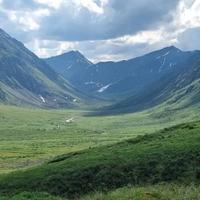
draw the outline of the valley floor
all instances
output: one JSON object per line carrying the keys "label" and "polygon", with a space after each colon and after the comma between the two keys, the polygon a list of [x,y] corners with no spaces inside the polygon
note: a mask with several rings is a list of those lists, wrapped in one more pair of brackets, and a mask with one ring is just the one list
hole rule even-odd
{"label": "valley floor", "polygon": [[185,122],[197,120],[200,116],[199,109],[195,108],[180,110],[174,110],[159,108],[138,113],[109,116],[86,116],[87,112],[85,111],[73,110],[50,110],[26,109],[1,105],[0,110],[0,173],[4,173],[16,170],[39,165],[56,156],[85,149],[102,145],[111,144],[128,139],[133,138],[139,135],[149,134],[170,126]]}
{"label": "valley floor", "polygon": [[172,110],[160,107],[142,112],[129,114],[108,116],[90,116],[87,111],[73,110],[53,110],[27,109],[0,105],[0,200],[64,200],[68,199],[91,200],[184,200],[200,200],[200,187],[200,124],[198,120],[200,115],[199,108],[193,107],[177,110]]}

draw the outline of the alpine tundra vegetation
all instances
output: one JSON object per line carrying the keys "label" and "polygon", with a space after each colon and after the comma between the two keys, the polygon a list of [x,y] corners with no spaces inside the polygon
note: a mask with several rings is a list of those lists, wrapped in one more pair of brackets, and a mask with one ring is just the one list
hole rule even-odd
{"label": "alpine tundra vegetation", "polygon": [[0,200],[188,200],[200,200],[200,49],[199,37],[200,29],[200,0],[144,0],[140,1],[130,0],[123,1],[111,0],[61,0],[57,1],[41,0],[0,0]]}

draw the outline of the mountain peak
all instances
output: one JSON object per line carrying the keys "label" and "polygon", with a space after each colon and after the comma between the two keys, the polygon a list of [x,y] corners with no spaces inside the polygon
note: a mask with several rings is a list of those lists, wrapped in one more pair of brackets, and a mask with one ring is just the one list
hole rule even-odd
{"label": "mountain peak", "polygon": [[88,63],[86,64],[89,65],[94,64],[86,58],[83,54],[76,50],[71,50],[73,51],[66,52],[62,54],[55,56],[45,59],[46,61],[51,63],[52,61],[54,62],[56,60],[63,63],[61,64],[64,65],[65,65],[66,62],[80,62],[80,61],[84,63]]}
{"label": "mountain peak", "polygon": [[59,55],[48,58],[47,59],[57,58],[62,57],[60,58],[71,59],[78,59],[76,58],[86,59],[84,55],[78,51],[76,50],[71,50],[73,51],[66,52]]}
{"label": "mountain peak", "polygon": [[181,50],[176,47],[172,45],[173,46],[169,46],[162,49],[162,50],[173,51],[181,52]]}
{"label": "mountain peak", "polygon": [[74,54],[83,55],[79,52],[81,51],[76,50],[72,50],[67,53],[70,53]]}
{"label": "mountain peak", "polygon": [[85,58],[85,56],[77,50],[73,50],[65,53],[64,54],[69,56],[78,57]]}

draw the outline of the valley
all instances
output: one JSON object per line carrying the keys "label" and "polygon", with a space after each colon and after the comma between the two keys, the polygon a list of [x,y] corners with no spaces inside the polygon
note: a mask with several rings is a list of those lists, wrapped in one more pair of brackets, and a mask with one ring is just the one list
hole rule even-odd
{"label": "valley", "polygon": [[[6,173],[14,170],[32,167],[45,162],[59,155],[108,144],[112,144],[118,142],[136,137],[140,135],[149,134],[167,127],[190,121],[196,121],[200,116],[198,107],[196,107],[175,111],[157,107],[157,108],[138,113],[109,116],[96,116],[88,115],[88,111],[80,110],[44,110],[38,109],[22,108],[11,106],[6,106],[0,105],[0,133],[1,131],[0,140],[1,153],[0,158],[0,173]],[[66,122],[67,120],[73,118],[73,122]]]}
{"label": "valley", "polygon": [[200,121],[200,51],[183,51],[173,46],[166,47],[132,59],[115,62],[112,61],[93,63],[78,51],[72,51],[45,59],[41,59],[29,50],[20,42],[10,36],[4,31],[0,29],[0,200],[60,200],[69,199],[92,200],[154,200],[158,199],[169,200],[199,200],[200,162]]}
{"label": "valley", "polygon": [[[7,131],[7,141],[1,141],[1,147],[4,151],[1,157],[1,167],[0,186],[0,192],[3,196],[21,193],[24,191],[31,192],[46,192],[56,196],[68,198],[80,197],[85,194],[96,191],[108,191],[129,185],[140,185],[153,184],[163,182],[169,183],[173,182],[189,184],[198,183],[199,179],[199,151],[199,134],[200,122],[182,123],[185,121],[192,120],[192,118],[187,118],[187,110],[179,116],[180,118],[184,116],[183,121],[174,121],[172,125],[184,123],[168,128],[170,122],[153,117],[151,112],[132,114],[132,116],[128,116],[129,122],[125,116],[106,118],[100,122],[100,118],[89,119],[83,117],[79,123],[66,126],[61,124],[61,130],[51,132],[52,126],[52,120],[58,122],[66,116],[65,112],[58,113],[50,111],[43,111],[44,115],[42,116],[39,110],[32,110],[32,120],[26,118],[26,124],[22,125],[20,121],[14,121],[12,118],[14,113],[18,114],[22,110],[18,108],[3,108],[7,110],[11,109],[9,118],[13,121],[16,132],[12,132],[12,124]],[[41,131],[37,131],[36,127],[40,120],[46,122]],[[77,119],[81,116],[75,111],[70,111],[68,115],[76,115]],[[127,130],[120,126],[120,121],[126,123]],[[5,168],[12,170],[12,173],[6,173]],[[25,167],[31,168],[24,170],[16,170]],[[37,161],[35,167],[33,167],[35,158]],[[198,113],[195,114],[194,119],[198,118]],[[29,160],[31,166],[26,165]],[[196,199],[198,199],[198,193],[190,195],[197,195]],[[39,121],[37,117],[39,113],[40,119]],[[2,164],[8,165],[3,167]],[[162,194],[161,190],[158,195]],[[99,126],[95,126],[98,122]]]}

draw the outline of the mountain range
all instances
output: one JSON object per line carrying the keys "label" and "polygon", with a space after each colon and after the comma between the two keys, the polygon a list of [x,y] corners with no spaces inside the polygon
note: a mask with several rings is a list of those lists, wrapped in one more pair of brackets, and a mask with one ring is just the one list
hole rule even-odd
{"label": "mountain range", "polygon": [[133,59],[120,61],[121,62],[101,62],[94,65],[79,52],[74,51],[50,58],[44,60],[59,74],[62,67],[61,74],[73,85],[80,90],[91,95],[105,99],[110,101],[113,104],[105,109],[110,111],[113,110],[133,111],[142,110],[165,102],[169,104],[184,103],[185,106],[199,101],[200,96],[199,92],[200,64],[200,51],[189,51],[185,52],[173,46],[170,46]]}
{"label": "mountain range", "polygon": [[0,101],[8,104],[23,105],[35,106],[44,107],[71,107],[78,103],[80,100],[79,92],[75,89],[62,77],[58,74],[45,62],[30,51],[20,42],[13,38],[1,29],[0,31]]}
{"label": "mountain range", "polygon": [[90,99],[96,98],[103,102],[109,102],[109,105],[101,110],[114,111],[119,110],[125,112],[142,110],[159,105],[188,106],[200,103],[200,51],[183,51],[173,46],[164,48],[133,59],[116,62],[105,62],[93,63],[87,59],[84,55],[77,51],[73,51],[56,56],[44,59],[40,59],[20,42],[10,36],[4,31],[0,29],[0,102],[8,104],[23,105],[56,108],[77,106],[82,103],[83,104]]}

